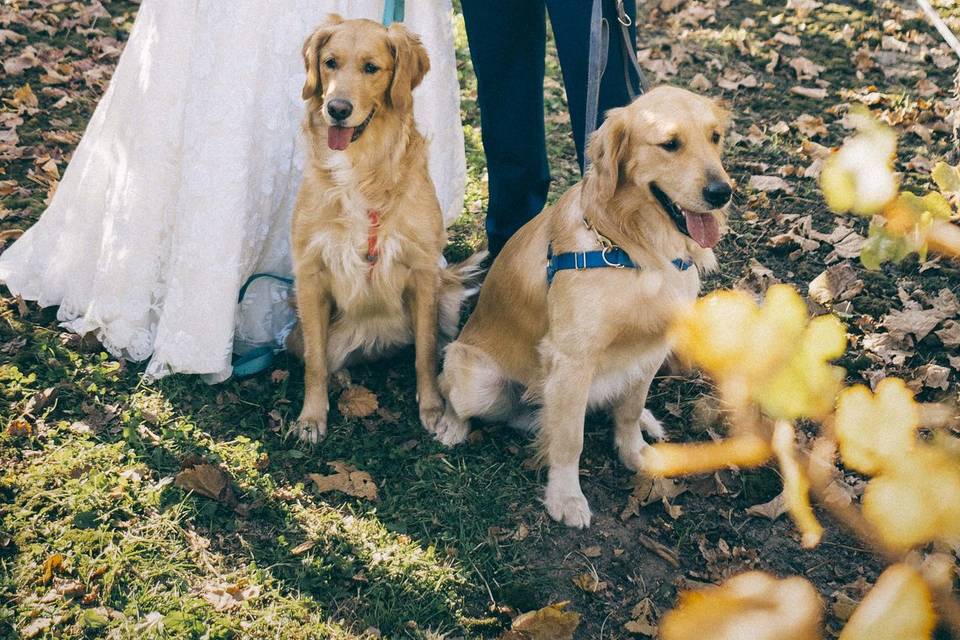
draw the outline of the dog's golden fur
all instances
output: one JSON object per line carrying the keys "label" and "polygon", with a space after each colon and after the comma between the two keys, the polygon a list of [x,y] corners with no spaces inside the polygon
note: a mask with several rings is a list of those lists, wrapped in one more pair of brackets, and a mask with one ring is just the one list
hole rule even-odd
{"label": "dog's golden fur", "polygon": [[[399,23],[386,28],[369,20],[344,20],[334,14],[309,37],[303,49],[307,76],[302,94],[308,105],[303,128],[308,146],[308,163],[292,219],[292,249],[301,334],[293,340],[302,344],[305,367],[305,400],[294,431],[305,441],[316,442],[326,434],[328,403],[327,377],[355,356],[375,357],[399,345],[415,342],[417,389],[421,421],[432,431],[444,409],[436,378],[438,328],[453,337],[464,292],[462,279],[473,264],[449,270],[441,266],[446,237],[436,193],[427,169],[427,144],[414,124],[412,92],[429,70],[429,58],[419,39]],[[366,127],[344,150],[336,150],[328,138],[331,126]],[[324,105],[335,99],[350,101],[354,110],[346,121],[334,121]],[[377,261],[371,266],[367,259],[371,209],[377,211]]]}
{"label": "dog's golden fur", "polygon": [[[713,102],[678,88],[663,87],[652,90],[627,107],[611,110],[587,149],[593,165],[583,180],[523,228],[505,246],[485,280],[476,309],[456,341],[447,348],[440,384],[448,403],[436,436],[449,446],[465,439],[470,417],[503,420],[530,427],[539,424],[541,450],[550,469],[545,500],[550,516],[571,526],[588,527],[591,513],[579,485],[578,469],[583,440],[583,421],[589,407],[612,407],[616,445],[624,465],[638,470],[646,444],[640,430],[661,439],[663,427],[644,406],[650,382],[668,354],[667,326],[676,310],[692,303],[700,287],[699,272],[716,268],[715,254],[680,232],[649,188],[654,182],[684,209],[724,218],[723,210],[713,211],[702,193],[709,180],[731,183],[721,163],[722,134],[727,124],[727,113]],[[545,278],[548,244],[555,253],[600,250],[597,236],[585,225],[584,220],[628,253],[639,270],[609,268],[559,272],[549,287]],[[670,263],[677,258],[692,258],[696,267],[682,272]],[[678,149],[664,149],[676,140]]]}

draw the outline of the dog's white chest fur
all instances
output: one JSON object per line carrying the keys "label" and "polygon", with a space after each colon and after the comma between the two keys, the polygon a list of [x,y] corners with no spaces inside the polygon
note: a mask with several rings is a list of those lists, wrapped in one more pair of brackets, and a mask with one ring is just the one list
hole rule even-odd
{"label": "dog's white chest fur", "polygon": [[318,254],[327,272],[331,295],[336,307],[330,347],[332,354],[331,361],[336,362],[339,355],[360,351],[373,355],[412,340],[412,326],[404,301],[404,292],[410,272],[400,259],[402,244],[388,221],[383,221],[383,212],[375,209],[354,185],[354,170],[345,154],[337,153],[329,157],[326,164],[334,183],[330,194],[337,202],[337,207],[341,214],[337,219],[319,229],[311,241],[311,249]]}

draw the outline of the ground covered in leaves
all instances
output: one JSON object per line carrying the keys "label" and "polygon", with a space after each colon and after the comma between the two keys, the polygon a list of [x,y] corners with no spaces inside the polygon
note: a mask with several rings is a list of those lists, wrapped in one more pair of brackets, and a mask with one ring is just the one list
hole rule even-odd
{"label": "ground covered in leaves", "polygon": [[[302,370],[284,358],[268,374],[211,387],[181,376],[146,385],[139,366],[115,361],[92,341],[60,332],[52,309],[42,310],[0,291],[0,638],[212,638],[499,637],[514,623],[511,638],[541,637],[522,630],[581,617],[576,638],[653,637],[659,617],[674,605],[678,593],[754,568],[811,579],[827,604],[829,630],[835,633],[877,576],[879,566],[859,544],[832,526],[818,549],[805,551],[777,501],[781,480],[772,468],[656,484],[630,476],[611,453],[610,425],[603,415],[589,418],[582,466],[584,489],[596,513],[592,528],[576,533],[549,521],[539,501],[544,475],[534,467],[529,439],[502,426],[479,427],[465,446],[445,451],[417,425],[411,355],[353,370],[334,385],[337,400],[328,440],[311,452],[298,449],[279,435],[302,401]],[[705,287],[739,287],[760,293],[773,282],[788,282],[807,295],[813,312],[834,311],[848,326],[852,347],[842,362],[850,380],[874,383],[891,373],[909,380],[923,400],[956,400],[960,375],[960,269],[945,260],[911,260],[870,273],[857,262],[866,222],[835,217],[826,210],[815,183],[823,154],[847,135],[845,116],[852,105],[863,104],[901,133],[897,167],[907,188],[927,186],[932,162],[955,155],[952,88],[958,62],[911,3],[664,1],[641,6],[640,59],[651,77],[724,98],[735,117],[728,145],[729,168],[739,187],[730,232],[718,249],[722,269]],[[112,71],[136,13],[135,1],[11,0],[0,6],[0,242],[7,244],[41,214]],[[650,401],[674,440],[703,440],[724,433],[709,382],[695,373],[676,371],[655,381]],[[466,211],[451,234],[458,256],[480,243],[486,184],[474,83],[458,14],[463,109],[470,170]],[[551,51],[545,90],[555,198],[578,178],[556,58]],[[864,482],[851,474],[836,483],[836,500],[857,501]],[[960,8],[940,0],[941,13],[960,32]],[[564,601],[570,604],[516,620],[517,615]]]}

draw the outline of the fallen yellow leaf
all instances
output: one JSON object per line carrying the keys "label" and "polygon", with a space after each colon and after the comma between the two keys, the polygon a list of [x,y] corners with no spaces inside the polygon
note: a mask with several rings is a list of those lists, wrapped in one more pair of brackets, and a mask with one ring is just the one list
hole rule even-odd
{"label": "fallen yellow leaf", "polygon": [[201,464],[182,471],[176,475],[174,482],[176,486],[218,501],[225,499],[229,486],[229,481],[226,476],[218,467],[208,464]]}
{"label": "fallen yellow leaf", "polygon": [[334,469],[335,473],[330,475],[308,474],[307,478],[313,482],[317,491],[323,493],[334,491],[338,491],[354,497],[362,498],[374,501],[378,501],[378,493],[377,486],[369,473],[356,470],[342,461],[333,461],[328,464]]}
{"label": "fallen yellow leaf", "polygon": [[347,418],[360,418],[369,416],[376,412],[379,407],[377,396],[367,388],[359,385],[354,385],[346,389],[341,395],[338,401],[338,408],[341,414]]}
{"label": "fallen yellow leaf", "polygon": [[40,580],[41,584],[47,584],[51,582],[56,572],[63,568],[64,558],[61,554],[57,553],[49,557],[45,562],[43,566],[43,573]]}
{"label": "fallen yellow leaf", "polygon": [[580,623],[580,614],[565,609],[569,602],[565,601],[556,604],[552,604],[539,610],[522,614],[514,619],[510,630],[502,636],[500,640],[573,640],[573,635]]}

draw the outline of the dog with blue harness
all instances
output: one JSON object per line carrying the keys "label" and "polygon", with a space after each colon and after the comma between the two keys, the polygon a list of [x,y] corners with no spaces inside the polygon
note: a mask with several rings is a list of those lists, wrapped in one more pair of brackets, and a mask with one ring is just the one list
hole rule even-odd
{"label": "dog with blue harness", "polygon": [[681,89],[663,86],[653,89],[625,107],[611,110],[587,146],[590,165],[583,180],[523,227],[508,241],[494,262],[483,285],[476,308],[457,340],[447,348],[439,385],[447,403],[435,436],[449,446],[467,438],[470,419],[500,421],[537,431],[541,455],[549,468],[545,502],[550,517],[573,527],[588,527],[591,514],[579,482],[579,460],[583,444],[584,418],[589,409],[608,409],[613,413],[614,439],[621,461],[630,469],[641,471],[648,446],[642,432],[660,440],[664,428],[645,406],[649,386],[670,351],[669,328],[672,318],[692,305],[700,290],[700,275],[717,267],[713,248],[721,237],[733,186],[721,162],[723,138],[729,117],[725,110],[713,101]]}

